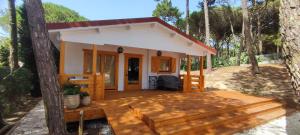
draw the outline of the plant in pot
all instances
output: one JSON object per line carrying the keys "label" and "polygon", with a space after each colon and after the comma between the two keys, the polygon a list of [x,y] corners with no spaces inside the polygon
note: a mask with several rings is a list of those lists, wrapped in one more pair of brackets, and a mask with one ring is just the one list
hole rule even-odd
{"label": "plant in pot", "polygon": [[86,92],[80,92],[81,104],[85,106],[89,105],[91,103],[91,99],[89,94]]}
{"label": "plant in pot", "polygon": [[68,83],[70,84],[66,84],[63,86],[64,94],[64,103],[67,109],[74,109],[78,107],[79,107],[80,103],[80,87],[76,85],[72,84]]}

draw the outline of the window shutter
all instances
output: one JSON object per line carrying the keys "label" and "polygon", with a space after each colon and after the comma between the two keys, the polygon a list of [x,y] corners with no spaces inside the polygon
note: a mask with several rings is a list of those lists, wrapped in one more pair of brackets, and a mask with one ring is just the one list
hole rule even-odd
{"label": "window shutter", "polygon": [[159,58],[156,56],[152,56],[151,59],[151,72],[156,73],[159,71],[159,64],[160,66],[159,62]]}
{"label": "window shutter", "polygon": [[176,58],[171,58],[171,72],[174,73],[176,72],[176,66],[177,68],[176,63]]}

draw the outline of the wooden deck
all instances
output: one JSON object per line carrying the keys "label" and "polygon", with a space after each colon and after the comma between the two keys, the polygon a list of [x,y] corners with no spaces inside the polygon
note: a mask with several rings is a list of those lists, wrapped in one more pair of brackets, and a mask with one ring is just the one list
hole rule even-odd
{"label": "wooden deck", "polygon": [[137,134],[230,134],[259,125],[268,121],[293,112],[293,110],[285,108],[284,104],[278,102],[274,99],[257,97],[245,95],[237,92],[222,91],[208,92],[181,93],[177,92],[160,91],[133,91],[129,92],[106,92],[105,100],[98,102],[93,102],[91,106],[77,109],[75,110],[66,110],[65,115],[66,121],[75,121],[79,119],[79,110],[85,110],[85,119],[92,119],[106,117],[113,130],[116,135],[121,135],[128,134],[132,135]]}

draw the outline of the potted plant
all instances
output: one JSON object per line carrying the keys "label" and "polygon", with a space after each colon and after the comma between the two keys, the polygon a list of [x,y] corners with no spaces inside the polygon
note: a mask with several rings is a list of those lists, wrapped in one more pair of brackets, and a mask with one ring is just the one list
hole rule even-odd
{"label": "potted plant", "polygon": [[66,108],[70,109],[74,109],[78,107],[80,104],[80,87],[76,85],[72,84],[66,84],[63,86],[64,94],[64,103],[66,107]]}
{"label": "potted plant", "polygon": [[80,92],[81,104],[85,106],[89,105],[91,103],[91,99],[89,94],[86,92]]}

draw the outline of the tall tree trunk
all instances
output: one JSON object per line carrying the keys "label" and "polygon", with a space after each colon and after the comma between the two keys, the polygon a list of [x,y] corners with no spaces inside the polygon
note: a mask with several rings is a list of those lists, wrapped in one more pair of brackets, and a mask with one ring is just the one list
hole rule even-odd
{"label": "tall tree trunk", "polygon": [[243,20],[242,26],[242,30],[240,40],[240,45],[239,50],[237,56],[237,64],[239,67],[241,63],[240,59],[241,61],[241,54],[243,50],[245,42],[245,38],[244,29],[245,25]]}
{"label": "tall tree trunk", "polygon": [[[203,0],[204,4],[204,8],[205,20],[205,41],[206,45],[209,45],[210,34],[209,25],[209,21],[208,8],[208,4],[207,0]],[[212,67],[211,56],[211,54],[207,54],[207,71],[211,71]]]}
{"label": "tall tree trunk", "polygon": [[16,17],[15,0],[8,0],[9,8],[9,21],[11,30],[10,33],[11,40],[10,51],[10,64],[11,72],[18,68],[19,68],[18,61],[18,52],[17,35],[17,30]]}
{"label": "tall tree trunk", "polygon": [[186,34],[189,35],[189,0],[186,0]]}
{"label": "tall tree trunk", "polygon": [[45,113],[48,127],[50,135],[62,135],[66,134],[64,119],[63,104],[63,96],[57,78],[57,74],[55,70],[55,64],[52,53],[51,48],[51,44],[46,26],[44,17],[43,13],[44,13],[41,1],[39,0],[25,0],[25,5],[27,13],[28,18],[28,22],[32,40],[34,53],[37,66],[38,73],[40,81],[41,90],[45,107]]}
{"label": "tall tree trunk", "polygon": [[245,39],[245,46],[247,47],[247,51],[249,56],[249,60],[252,66],[251,68],[252,70],[252,74],[254,75],[260,73],[260,72],[257,61],[255,57],[255,55],[253,47],[251,41],[251,33],[249,20],[248,13],[247,4],[247,0],[242,0],[242,5],[243,19],[245,26],[244,25]]}
{"label": "tall tree trunk", "polygon": [[[257,6],[257,2],[256,0],[252,0],[253,9],[254,9],[253,13],[251,17],[251,19],[256,20],[256,24],[254,24],[258,27],[257,28],[256,30],[252,30],[252,27],[251,29],[251,33],[253,42],[256,48],[256,53],[258,54],[262,54],[262,48],[261,31],[261,19],[260,14],[261,10],[258,10],[260,9],[255,6]],[[254,25],[252,24],[254,21],[249,22],[251,23],[251,27],[252,26]],[[265,3],[267,2],[266,0]]]}
{"label": "tall tree trunk", "polygon": [[300,20],[299,16],[300,10],[300,1],[298,0],[280,0],[280,31],[282,37],[283,45],[283,58],[285,59],[285,63],[290,74],[293,88],[294,88],[296,102],[300,103],[300,40],[299,36],[300,26],[299,24]]}

